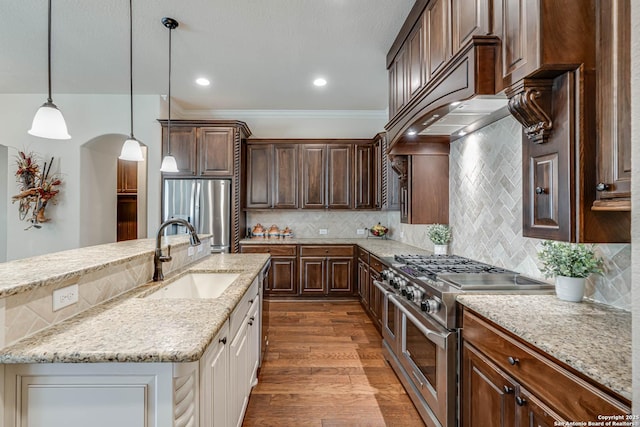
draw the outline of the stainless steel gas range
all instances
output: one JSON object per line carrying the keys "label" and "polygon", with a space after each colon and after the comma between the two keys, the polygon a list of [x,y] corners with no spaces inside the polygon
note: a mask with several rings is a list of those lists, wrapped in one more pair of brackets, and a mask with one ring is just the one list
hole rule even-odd
{"label": "stainless steel gas range", "polygon": [[383,280],[374,282],[384,295],[382,332],[385,355],[395,371],[428,426],[449,427],[456,426],[457,415],[458,336],[455,300],[456,295],[465,292],[486,292],[549,293],[553,285],[525,277],[518,273],[458,256],[434,255],[401,255],[384,260],[390,267],[381,273]]}

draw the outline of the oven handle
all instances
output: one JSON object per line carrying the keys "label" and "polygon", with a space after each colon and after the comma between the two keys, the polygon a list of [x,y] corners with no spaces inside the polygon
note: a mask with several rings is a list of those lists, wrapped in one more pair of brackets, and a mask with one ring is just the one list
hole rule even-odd
{"label": "oven handle", "polygon": [[[445,330],[447,332],[441,332],[437,330],[429,328],[428,325],[435,326],[427,319],[419,320],[406,308],[401,300],[399,300],[395,294],[389,294],[388,297],[399,310],[432,342],[442,349],[446,351],[446,340],[452,333],[452,332]],[[437,328],[441,328],[439,325]]]}
{"label": "oven handle", "polygon": [[387,295],[393,292],[385,286],[384,282],[383,282],[376,280],[374,280],[373,283],[384,295]]}

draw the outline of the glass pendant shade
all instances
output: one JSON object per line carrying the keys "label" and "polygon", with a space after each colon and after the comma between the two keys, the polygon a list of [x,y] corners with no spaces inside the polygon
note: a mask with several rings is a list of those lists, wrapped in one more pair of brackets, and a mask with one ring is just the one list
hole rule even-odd
{"label": "glass pendant shade", "polygon": [[142,150],[138,140],[132,137],[131,137],[124,142],[119,159],[129,161],[144,161]]}
{"label": "glass pendant shade", "polygon": [[31,128],[28,131],[29,134],[42,138],[62,140],[70,139],[71,137],[68,132],[65,120],[61,112],[53,102],[46,102],[38,109],[34,117]]}
{"label": "glass pendant shade", "polygon": [[175,173],[179,172],[176,161],[175,157],[171,155],[167,155],[163,158],[160,170],[162,172],[166,172]]}

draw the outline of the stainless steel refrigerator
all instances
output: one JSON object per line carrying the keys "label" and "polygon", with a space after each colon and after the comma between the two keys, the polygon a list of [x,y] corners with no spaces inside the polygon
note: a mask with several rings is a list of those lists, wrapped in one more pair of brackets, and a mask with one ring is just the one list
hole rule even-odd
{"label": "stainless steel refrigerator", "polygon": [[[231,181],[219,179],[165,179],[163,187],[162,218],[163,222],[171,218],[183,218],[194,226],[198,234],[212,234],[211,252],[229,252],[230,246],[230,228],[231,204],[230,195]],[[187,233],[186,227],[178,225],[172,225],[166,228],[165,235]]]}

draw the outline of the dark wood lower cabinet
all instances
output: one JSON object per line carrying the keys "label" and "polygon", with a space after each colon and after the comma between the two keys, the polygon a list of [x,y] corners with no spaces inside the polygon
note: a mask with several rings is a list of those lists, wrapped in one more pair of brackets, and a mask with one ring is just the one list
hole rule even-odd
{"label": "dark wood lower cabinet", "polygon": [[294,296],[298,294],[297,279],[297,245],[265,245],[261,244],[251,245],[242,245],[241,247],[241,253],[267,253],[271,255],[271,267],[268,274],[268,278],[265,284],[264,293],[265,296]]}
{"label": "dark wood lower cabinet", "polygon": [[325,258],[311,257],[300,257],[300,279],[301,295],[322,295],[326,294],[326,263]]}
{"label": "dark wood lower cabinet", "polygon": [[137,239],[137,195],[133,194],[134,195],[117,195],[117,241],[121,241]]}
{"label": "dark wood lower cabinet", "polygon": [[601,386],[597,386],[569,368],[542,352],[533,349],[525,342],[486,319],[465,308],[463,314],[461,384],[460,383],[462,427],[490,426],[503,427],[516,426],[549,427],[572,421],[595,422],[600,415],[623,415],[631,413],[630,402]]}
{"label": "dark wood lower cabinet", "polygon": [[329,246],[301,245],[300,250],[300,295],[305,296],[311,296],[315,295],[322,296],[353,296],[357,290],[354,285],[354,247],[350,245]]}
{"label": "dark wood lower cabinet", "polygon": [[368,263],[360,259],[358,261],[358,271],[357,275],[358,287],[358,293],[363,306],[367,311],[369,308],[369,285],[369,267]]}

